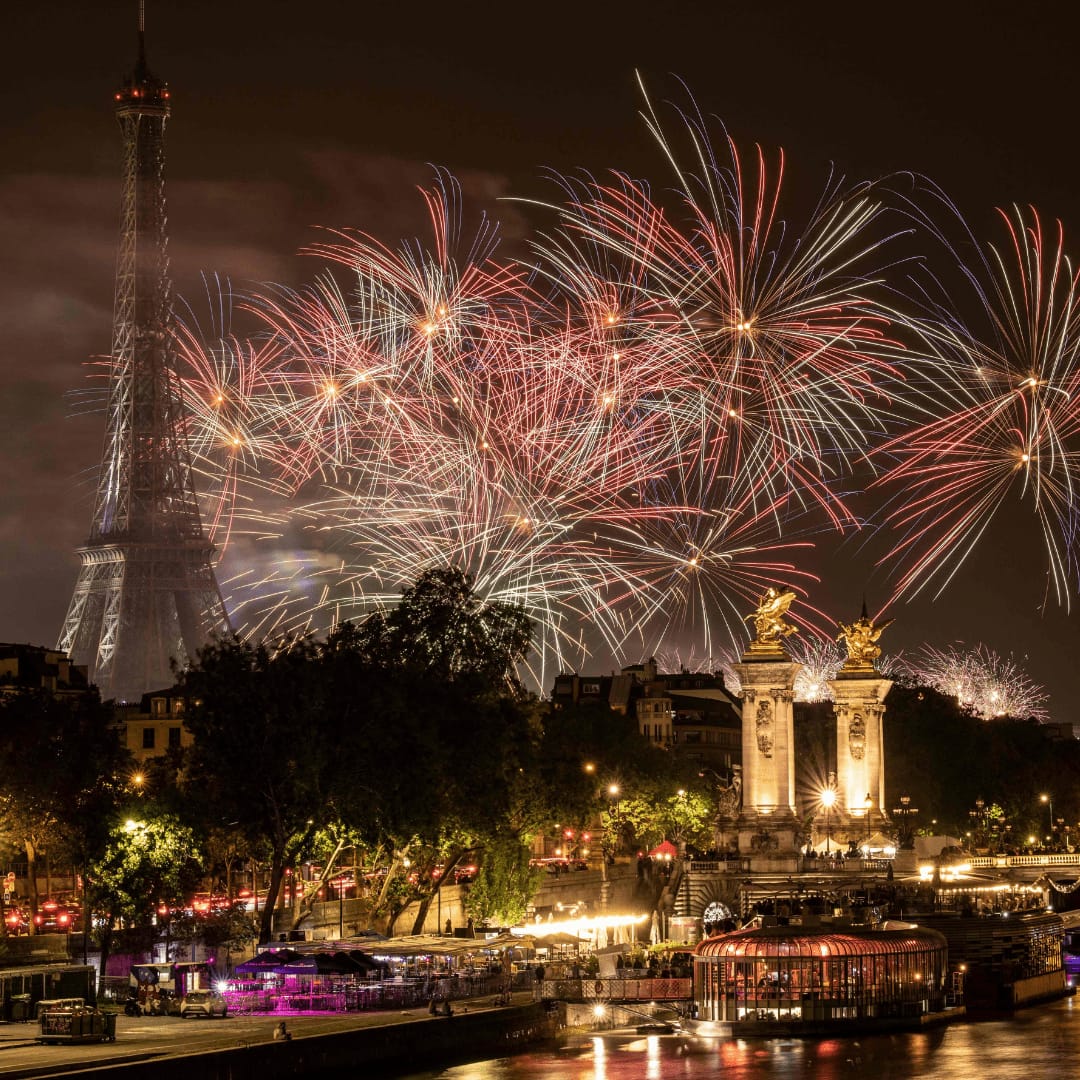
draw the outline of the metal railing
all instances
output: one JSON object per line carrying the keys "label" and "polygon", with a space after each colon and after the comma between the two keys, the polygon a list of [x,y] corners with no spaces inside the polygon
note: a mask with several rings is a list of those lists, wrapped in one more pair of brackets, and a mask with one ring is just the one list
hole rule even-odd
{"label": "metal railing", "polygon": [[546,1000],[584,1001],[604,1002],[689,1000],[693,995],[692,978],[602,978],[585,976],[579,979],[544,980],[540,989],[541,997]]}
{"label": "metal railing", "polygon": [[[823,856],[810,859],[803,857],[799,859],[799,871],[808,873],[847,872],[886,872],[892,860],[875,858],[845,858],[838,852],[835,856],[827,858]],[[734,857],[724,860],[685,860],[683,866],[684,872],[703,875],[722,874],[745,874],[750,872],[750,859],[746,857]]]}

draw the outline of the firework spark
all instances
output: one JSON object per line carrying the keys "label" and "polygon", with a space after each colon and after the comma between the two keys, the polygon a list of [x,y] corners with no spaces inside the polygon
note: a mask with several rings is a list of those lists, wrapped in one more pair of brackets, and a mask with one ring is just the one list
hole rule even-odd
{"label": "firework spark", "polygon": [[676,174],[675,209],[654,202],[645,183],[616,174],[612,183],[563,181],[570,200],[557,208],[559,228],[537,244],[538,253],[575,311],[594,315],[611,333],[595,338],[605,358],[618,362],[619,399],[626,407],[661,411],[672,440],[697,453],[697,466],[707,485],[723,477],[725,489],[769,502],[782,493],[800,504],[822,507],[837,528],[855,523],[833,483],[867,452],[889,401],[885,389],[900,373],[881,357],[892,349],[886,316],[868,303],[868,283],[884,240],[874,231],[882,208],[870,184],[844,190],[839,182],[830,183],[800,233],[779,219],[783,173],[782,154],[773,180],[762,150],[748,173],[732,140],[722,131],[714,146],[704,119],[695,111],[681,113],[678,126],[690,142],[693,170],[683,169],[667,131],[646,97],[646,122]]}
{"label": "firework spark", "polygon": [[[247,567],[231,596],[247,633],[323,627],[389,603],[419,572],[453,564],[470,573],[485,598],[523,604],[538,627],[537,683],[551,667],[573,667],[597,648],[636,660],[676,638],[717,659],[746,635],[742,615],[768,584],[784,580],[803,594],[814,576],[799,568],[812,531],[859,524],[849,505],[863,465],[882,463],[881,489],[897,491],[885,523],[902,534],[889,557],[899,570],[898,596],[947,581],[1011,494],[1027,501],[1037,518],[1059,595],[1068,589],[1076,494],[1077,282],[1058,235],[1048,243],[1036,216],[1016,215],[1007,256],[988,248],[964,274],[978,294],[988,330],[976,333],[925,288],[915,317],[884,305],[877,293],[887,241],[882,185],[829,182],[812,211],[790,226],[782,218],[784,162],[759,150],[746,160],[722,128],[716,140],[695,108],[664,124],[646,97],[645,120],[675,178],[659,198],[646,183],[615,172],[603,180],[563,178],[551,228],[537,238],[531,265],[501,259],[492,222],[465,234],[456,183],[441,172],[426,199],[432,239],[389,247],[362,232],[332,232],[313,252],[331,268],[304,290],[268,289],[244,303],[262,326],[250,343],[232,338],[220,317],[206,333],[192,323],[180,333],[193,451],[216,499],[210,520],[246,557],[264,540],[292,553],[263,572]],[[800,697],[821,701],[834,671],[834,646],[799,643]],[[802,600],[800,622],[832,626]]]}
{"label": "firework spark", "polygon": [[658,385],[627,393],[601,361],[605,320],[591,328],[534,291],[523,268],[495,264],[489,228],[460,254],[453,189],[446,184],[427,195],[436,239],[429,250],[412,243],[395,253],[360,235],[344,236],[318,250],[356,278],[348,291],[328,275],[302,291],[274,290],[246,304],[265,324],[259,347],[243,347],[215,329],[207,336],[190,326],[182,339],[195,452],[202,472],[216,477],[219,490],[236,493],[241,467],[267,478],[267,496],[230,509],[237,529],[302,551],[259,576],[248,570],[231,586],[246,634],[313,628],[377,608],[428,566],[460,565],[488,599],[522,603],[539,628],[538,683],[549,665],[563,666],[600,642],[611,652],[652,651],[676,628],[690,628],[710,647],[714,625],[741,629],[741,607],[773,580],[813,580],[790,559],[804,544],[784,539],[779,527],[791,492],[764,499],[759,481],[720,474],[684,413]]}
{"label": "firework spark", "polygon": [[802,665],[794,683],[795,700],[813,703],[833,700],[832,683],[845,659],[845,653],[836,642],[826,639],[806,636],[792,640],[787,647],[793,660]]}
{"label": "firework spark", "polygon": [[1030,520],[1041,540],[1057,601],[1067,606],[1075,563],[1073,545],[1076,517],[1080,384],[1080,282],[1065,252],[1061,225],[1047,236],[1036,212],[1001,213],[1009,237],[1005,251],[978,245],[969,233],[964,249],[978,254],[959,266],[982,311],[981,327],[971,328],[960,319],[953,299],[924,297],[926,317],[911,321],[921,335],[931,375],[923,384],[913,379],[907,405],[921,420],[882,446],[878,453],[893,464],[877,484],[897,493],[886,514],[887,524],[902,536],[887,557],[900,574],[894,596],[914,595],[933,583],[939,595],[996,517],[1008,511],[1011,520]]}
{"label": "firework spark", "polygon": [[1005,659],[981,643],[972,650],[953,645],[942,650],[926,645],[910,660],[910,667],[916,679],[957,700],[959,704],[985,720],[996,717],[1033,718],[1045,723],[1049,718],[1046,704],[1048,697],[1043,688],[1034,683],[1012,658]]}

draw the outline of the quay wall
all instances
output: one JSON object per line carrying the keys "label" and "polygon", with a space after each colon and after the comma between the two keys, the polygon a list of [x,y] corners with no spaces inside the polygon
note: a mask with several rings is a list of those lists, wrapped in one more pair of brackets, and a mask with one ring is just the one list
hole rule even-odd
{"label": "quay wall", "polygon": [[[299,1038],[286,1042],[258,1042],[205,1053],[183,1054],[129,1062],[117,1058],[107,1063],[108,1073],[123,1080],[191,1080],[193,1075],[203,1080],[273,1080],[290,1077],[324,1077],[389,1076],[433,1065],[447,1065],[505,1055],[554,1041],[565,1026],[563,1011],[537,1003],[474,1013],[456,1012],[452,1017],[438,1017],[387,1026],[372,1026]],[[92,1070],[64,1070],[65,1077],[100,1075],[104,1062],[96,1061]]]}

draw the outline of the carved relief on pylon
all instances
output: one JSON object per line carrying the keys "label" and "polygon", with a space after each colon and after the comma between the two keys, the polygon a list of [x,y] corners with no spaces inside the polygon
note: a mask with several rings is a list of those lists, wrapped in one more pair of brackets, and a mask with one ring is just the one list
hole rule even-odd
{"label": "carved relief on pylon", "polygon": [[756,717],[756,728],[758,749],[764,757],[771,758],[773,744],[772,729],[772,703],[767,699],[763,699],[758,703]]}
{"label": "carved relief on pylon", "polygon": [[732,767],[733,776],[728,783],[719,787],[717,792],[718,816],[722,818],[732,819],[737,815],[741,807],[742,786],[741,765],[735,763]]}
{"label": "carved relief on pylon", "polygon": [[849,725],[848,738],[851,757],[856,760],[862,759],[865,751],[866,733],[865,721],[861,713],[855,712]]}

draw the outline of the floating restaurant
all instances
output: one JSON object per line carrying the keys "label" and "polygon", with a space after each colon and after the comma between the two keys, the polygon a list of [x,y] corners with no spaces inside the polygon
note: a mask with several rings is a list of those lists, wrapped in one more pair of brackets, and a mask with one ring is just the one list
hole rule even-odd
{"label": "floating restaurant", "polygon": [[709,1023],[724,1027],[714,1034],[732,1033],[747,1026],[784,1024],[796,1027],[865,1028],[919,1025],[943,1013],[947,1002],[948,951],[945,937],[937,931],[895,920],[864,928],[848,924],[796,925],[757,925],[705,939],[694,951],[694,992],[699,1027]]}

